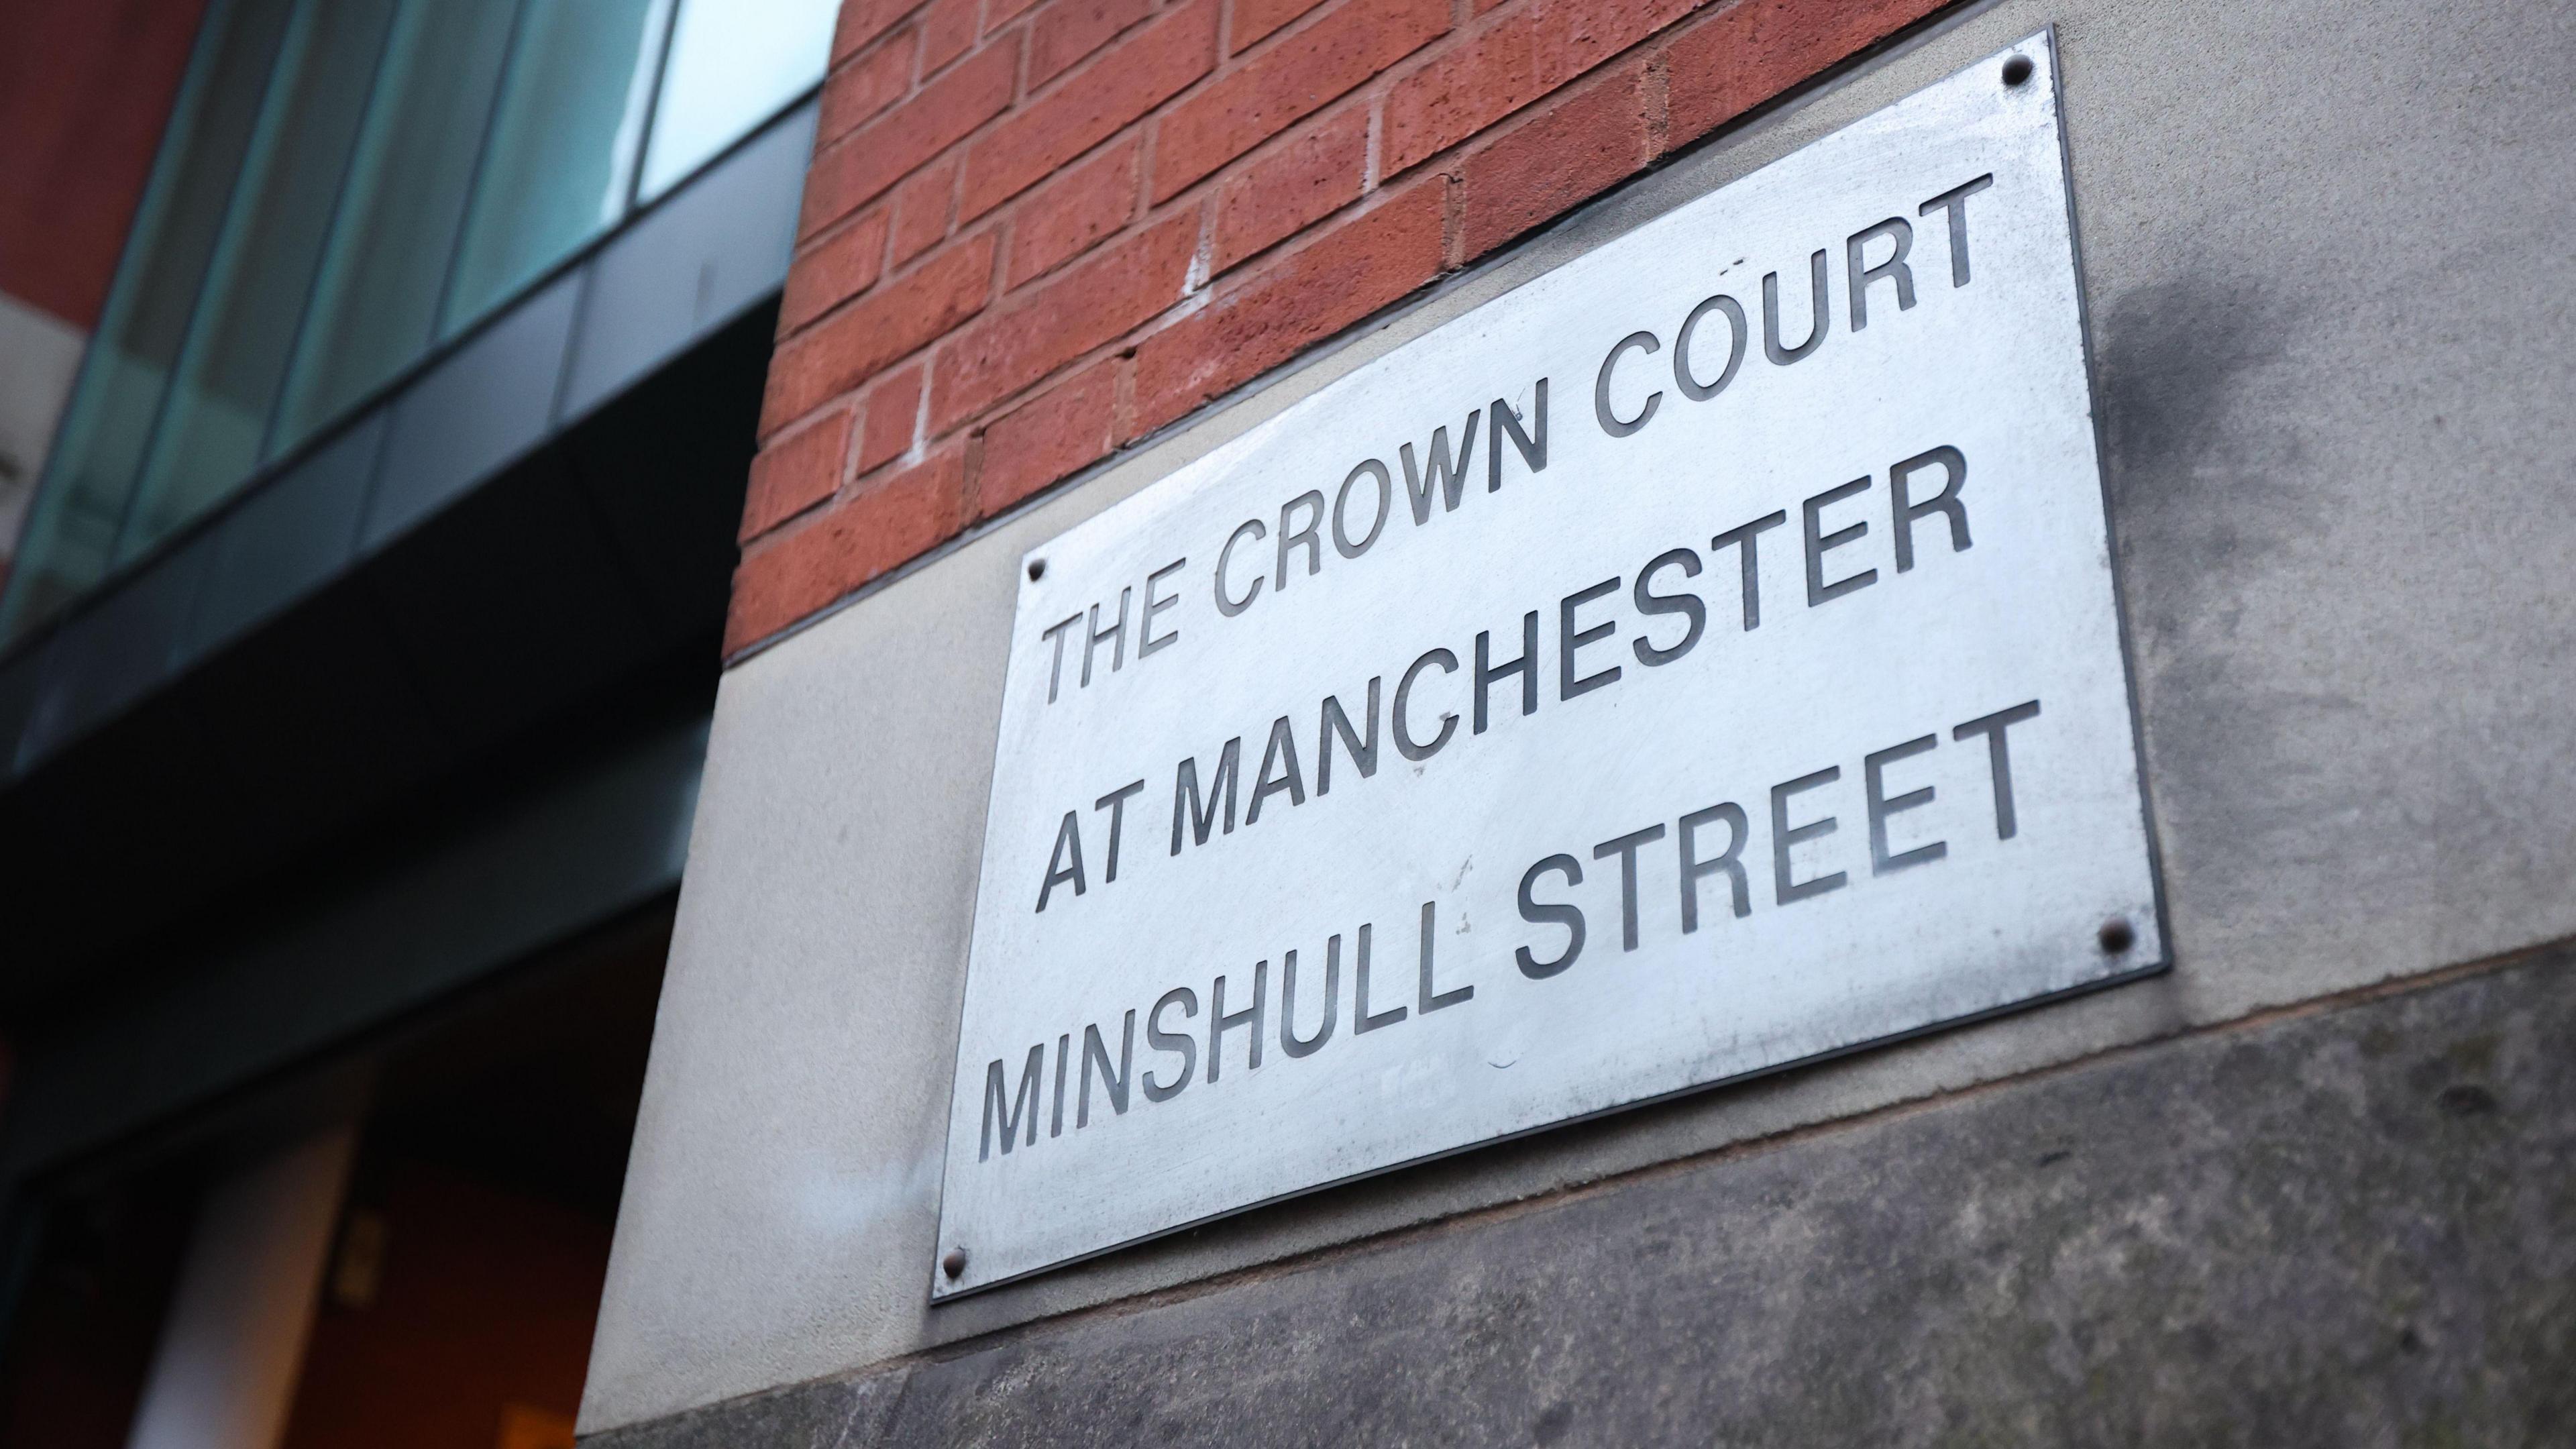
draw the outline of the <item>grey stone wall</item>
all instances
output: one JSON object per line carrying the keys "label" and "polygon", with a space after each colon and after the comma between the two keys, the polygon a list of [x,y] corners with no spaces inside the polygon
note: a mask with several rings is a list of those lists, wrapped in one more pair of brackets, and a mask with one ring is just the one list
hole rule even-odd
{"label": "grey stone wall", "polygon": [[2508,1446],[2576,1442],[2576,999],[2576,957],[2563,949],[2429,985],[2279,1014],[1770,1143],[1732,1149],[1153,1298],[993,1335],[856,1378],[814,1383],[595,1437],[590,1449],[837,1449],[846,1445],[1983,1445]]}

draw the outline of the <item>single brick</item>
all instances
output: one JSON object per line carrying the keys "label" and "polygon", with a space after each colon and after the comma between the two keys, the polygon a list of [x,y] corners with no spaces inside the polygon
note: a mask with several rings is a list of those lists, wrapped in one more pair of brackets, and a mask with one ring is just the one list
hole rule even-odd
{"label": "single brick", "polygon": [[1381,173],[1392,177],[1502,118],[1547,90],[1532,55],[1539,26],[1533,10],[1514,14],[1397,77],[1386,94],[1381,142]]}
{"label": "single brick", "polygon": [[1154,197],[1158,203],[1342,95],[1448,30],[1451,0],[1347,0],[1338,9],[1285,38],[1166,112],[1157,122]]}
{"label": "single brick", "polygon": [[1550,103],[1493,142],[1470,154],[1459,167],[1462,254],[1470,260],[1601,192],[1646,165],[1654,155],[1647,62],[1641,57]]}
{"label": "single brick", "polygon": [[848,459],[853,428],[853,410],[846,407],[831,409],[812,422],[771,440],[758,454],[751,465],[738,541],[747,541],[831,495],[840,486]]}
{"label": "single brick", "polygon": [[885,212],[878,209],[814,241],[793,258],[784,286],[778,332],[784,337],[873,285],[883,268],[889,222]]}
{"label": "single brick", "polygon": [[825,82],[821,97],[817,133],[818,144],[828,144],[885,109],[906,94],[912,85],[917,33],[904,30],[830,73]]}
{"label": "single brick", "polygon": [[1669,108],[1667,147],[1698,138],[1939,8],[1945,0],[1743,0],[1676,37],[1667,49]]}
{"label": "single brick", "polygon": [[884,115],[818,151],[808,173],[799,235],[810,234],[861,206],[1009,105],[1016,83],[1016,44],[1005,42],[987,46]]}
{"label": "single brick", "polygon": [[1136,211],[1142,138],[1131,135],[1032,192],[1018,204],[1014,214],[1008,285],[1014,287],[1065,262],[1122,228]]}
{"label": "single brick", "polygon": [[1085,152],[1206,74],[1214,65],[1218,0],[1195,0],[1110,47],[981,138],[970,151],[960,213],[961,223],[979,216],[1050,174],[1066,161]]}
{"label": "single brick", "polygon": [[991,424],[985,431],[980,470],[974,482],[970,516],[979,520],[990,517],[1109,453],[1114,445],[1114,416],[1120,359],[1110,357],[1092,365]]}
{"label": "single brick", "polygon": [[899,267],[934,246],[947,235],[954,204],[958,163],[952,159],[924,167],[896,187],[892,204],[892,255],[890,264]]}
{"label": "single brick", "polygon": [[1463,141],[1625,51],[1709,0],[1531,0],[1455,49],[1431,59],[1397,79],[1388,94],[1381,150],[1381,174],[1395,175]]}
{"label": "single brick", "polygon": [[921,393],[927,368],[914,364],[877,381],[866,393],[857,457],[853,469],[854,475],[865,475],[909,451],[917,434]]}
{"label": "single brick", "polygon": [[729,657],[793,624],[960,532],[963,520],[963,448],[952,447],[897,472],[749,545],[737,568],[724,648]]}
{"label": "single brick", "polygon": [[1146,338],[1138,347],[1135,383],[1136,432],[1149,431],[1181,416],[1201,403],[1261,373],[1435,279],[1443,259],[1446,177],[1430,176],[1387,196],[1382,203],[1332,229],[1252,275],[1207,307]]}
{"label": "single brick", "polygon": [[986,36],[995,33],[1008,23],[1035,7],[1039,0],[988,0],[983,26]]}
{"label": "single brick", "polygon": [[1212,270],[1220,273],[1360,197],[1365,179],[1369,117],[1365,105],[1353,105],[1326,117],[1224,181],[1217,194]]}
{"label": "single brick", "polygon": [[773,355],[761,428],[764,436],[871,377],[887,365],[938,338],[983,307],[989,291],[994,244],[989,232],[967,239],[836,312],[786,342]]}
{"label": "single brick", "polygon": [[845,0],[837,22],[831,54],[832,63],[837,64],[855,54],[890,29],[918,4],[918,0]]}
{"label": "single brick", "polygon": [[1195,208],[1165,219],[1034,288],[1015,303],[1001,307],[942,347],[933,366],[931,421],[933,433],[943,432],[1094,348],[1111,341],[1182,299],[1202,226]]}
{"label": "single brick", "polygon": [[1031,22],[1027,86],[1033,90],[1055,77],[1126,29],[1147,17],[1151,10],[1151,0],[1054,0]]}
{"label": "single brick", "polygon": [[1230,52],[1240,53],[1311,10],[1323,0],[1234,0],[1229,38]]}
{"label": "single brick", "polygon": [[966,52],[978,37],[981,0],[933,0],[923,13],[920,23],[922,53],[920,71],[925,76],[934,74]]}

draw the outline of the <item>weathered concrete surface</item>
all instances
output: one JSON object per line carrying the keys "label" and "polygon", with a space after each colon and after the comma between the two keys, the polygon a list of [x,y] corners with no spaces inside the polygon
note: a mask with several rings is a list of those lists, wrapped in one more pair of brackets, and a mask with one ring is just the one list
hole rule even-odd
{"label": "weathered concrete surface", "polygon": [[1178,1297],[1010,1331],[869,1377],[807,1385],[589,1438],[589,1449],[837,1449],[867,1445],[2098,1445],[2396,1446],[2562,1444],[2576,1437],[2576,1005],[2576,953],[2562,952],[2440,984],[2138,1049],[1957,1098],[1407,1233]]}
{"label": "weathered concrete surface", "polygon": [[[1968,6],[1807,97],[1686,156],[1140,455],[1054,494],[728,673],[719,704],[651,1068],[582,1415],[593,1430],[882,1362],[1350,1242],[2330,994],[2576,935],[2576,512],[2566,507],[2576,408],[2576,6],[2499,0],[2416,7],[2371,0],[1998,0]],[[2057,28],[2104,449],[2176,969],[2147,982],[1431,1165],[929,1308],[948,1091],[1011,610],[1022,554],[1335,376],[1553,265],[2050,23]]]}

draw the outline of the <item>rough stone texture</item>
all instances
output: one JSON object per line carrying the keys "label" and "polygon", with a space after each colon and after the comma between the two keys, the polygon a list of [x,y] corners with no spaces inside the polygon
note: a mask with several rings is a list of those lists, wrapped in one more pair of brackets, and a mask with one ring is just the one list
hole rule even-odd
{"label": "rough stone texture", "polygon": [[2576,1054],[2576,974],[2562,952],[2427,988],[2147,1047],[1924,1110],[1906,1110],[1372,1243],[1165,1302],[1018,1330],[868,1377],[795,1388],[588,1439],[591,1449],[801,1449],[864,1445],[1682,1444],[2435,1446],[2567,1443],[2576,1423]]}

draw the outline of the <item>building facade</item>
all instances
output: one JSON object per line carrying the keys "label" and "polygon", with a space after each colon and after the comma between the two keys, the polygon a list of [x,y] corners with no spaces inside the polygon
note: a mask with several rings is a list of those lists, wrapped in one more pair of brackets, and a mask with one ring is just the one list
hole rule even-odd
{"label": "building facade", "polygon": [[[0,604],[0,877],[6,884],[7,1345],[0,1358],[0,1440],[33,1445],[569,1442],[703,749],[747,463],[835,12],[827,3],[141,2],[6,9],[5,289],[89,337],[42,377],[12,343],[5,390],[49,442]],[[61,274],[87,278],[86,312],[42,288]]]}
{"label": "building facade", "polygon": [[[8,933],[9,1423],[28,1443],[773,1445],[1008,1443],[2561,1443],[2575,1435],[2576,937],[2576,529],[2562,504],[2576,370],[2576,22],[2556,6],[1977,0],[971,0],[454,6],[219,0],[161,24],[153,152],[50,443],[0,615]],[[1699,783],[1700,754],[1746,760],[1740,792],[1646,828],[1599,803]],[[1672,516],[1706,536],[1596,570],[1586,549]],[[1944,714],[1963,677],[2028,667],[2054,682]],[[2098,862],[2132,895],[2049,894]]]}

